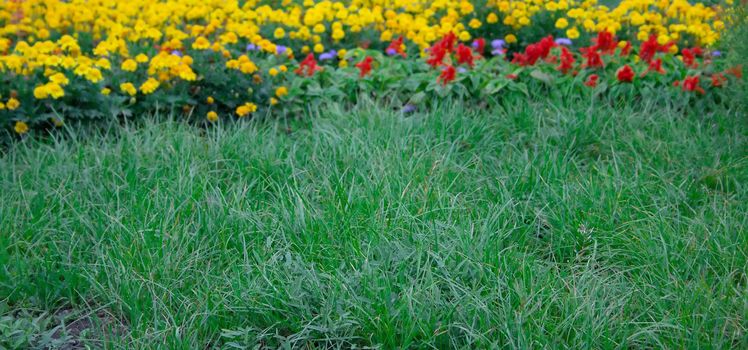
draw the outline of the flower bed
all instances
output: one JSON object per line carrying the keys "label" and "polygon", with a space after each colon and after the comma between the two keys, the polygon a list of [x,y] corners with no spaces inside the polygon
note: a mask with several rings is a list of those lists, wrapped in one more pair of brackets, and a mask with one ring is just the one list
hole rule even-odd
{"label": "flower bed", "polygon": [[387,96],[408,112],[439,98],[481,99],[571,91],[626,98],[664,91],[678,101],[720,101],[723,88],[742,78],[742,67],[727,67],[720,61],[719,40],[728,13],[719,5],[691,4],[683,0],[624,0],[614,9],[589,1],[289,1],[277,2],[173,0],[154,1],[13,0],[0,3],[0,125],[22,135],[35,127],[62,126],[67,119],[131,118],[161,109],[208,123],[270,111],[281,115],[294,113],[327,101],[354,101],[361,95]]}

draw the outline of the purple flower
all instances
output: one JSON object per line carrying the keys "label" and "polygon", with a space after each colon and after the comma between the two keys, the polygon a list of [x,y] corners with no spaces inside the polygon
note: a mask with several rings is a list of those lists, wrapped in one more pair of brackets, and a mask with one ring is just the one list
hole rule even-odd
{"label": "purple flower", "polygon": [[336,56],[331,53],[322,53],[321,55],[320,53],[319,60],[322,61],[331,60]]}
{"label": "purple flower", "polygon": [[407,114],[410,113],[414,112],[418,109],[417,108],[415,105],[408,103],[410,104],[406,104],[402,109],[402,112]]}
{"label": "purple flower", "polygon": [[276,47],[276,54],[280,55],[284,54],[287,50],[286,46],[278,45]]}
{"label": "purple flower", "polygon": [[246,48],[247,51],[254,51],[258,49],[256,45],[252,43],[249,43]]}
{"label": "purple flower", "polygon": [[571,46],[572,45],[572,41],[570,39],[566,38],[557,38],[555,41],[556,44],[559,45]]}
{"label": "purple flower", "polygon": [[501,49],[502,49],[505,44],[505,41],[500,39],[495,39],[497,40],[493,40],[491,43],[492,48],[496,50]]}
{"label": "purple flower", "polygon": [[506,50],[502,49],[491,50],[491,54],[495,56],[500,56],[504,54]]}
{"label": "purple flower", "polygon": [[386,50],[386,54],[390,56],[393,56],[397,54],[397,51],[393,48],[389,48]]}
{"label": "purple flower", "polygon": [[182,55],[181,51],[177,50],[173,50],[171,53],[171,55],[176,55],[174,56],[182,57]]}
{"label": "purple flower", "polygon": [[458,67],[457,70],[457,72],[462,73],[468,72],[466,71],[468,70],[463,67]]}
{"label": "purple flower", "polygon": [[478,41],[476,40],[474,40],[471,45],[472,48],[474,49],[478,49],[479,47]]}
{"label": "purple flower", "polygon": [[721,52],[721,51],[716,50],[711,53],[712,58],[713,57],[720,57],[722,55]]}

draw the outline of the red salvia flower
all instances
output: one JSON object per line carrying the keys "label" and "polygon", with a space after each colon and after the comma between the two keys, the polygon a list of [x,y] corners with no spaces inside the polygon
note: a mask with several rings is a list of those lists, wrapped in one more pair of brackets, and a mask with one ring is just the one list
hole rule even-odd
{"label": "red salvia flower", "polygon": [[705,94],[705,90],[699,85],[700,79],[698,75],[694,75],[696,76],[687,77],[683,80],[682,87],[683,91],[694,92],[698,92],[702,94]]}
{"label": "red salvia flower", "polygon": [[313,53],[309,53],[307,57],[301,62],[299,67],[295,71],[296,74],[300,75],[313,76],[315,72],[322,69],[322,68],[317,65],[317,62]]}
{"label": "red salvia flower", "polygon": [[474,58],[472,50],[468,47],[460,43],[456,51],[457,60],[458,64],[466,64],[472,68],[474,64]]}
{"label": "red salvia flower", "polygon": [[580,49],[582,55],[586,60],[583,67],[592,68],[596,68],[603,67],[603,62],[601,58],[600,54],[594,46],[590,46],[592,47],[584,48]]}
{"label": "red salvia flower", "polygon": [[398,54],[402,56],[403,57],[407,57],[407,55],[404,50],[403,47],[403,40],[404,40],[402,36],[400,36],[400,37],[392,41],[386,49],[385,52],[389,55],[393,55]]}
{"label": "red salvia flower", "polygon": [[650,72],[655,72],[660,74],[664,74],[666,72],[665,71],[662,67],[662,59],[658,58],[659,59],[651,60],[650,62],[647,70],[641,75],[643,76]]}
{"label": "red salvia flower", "polygon": [[430,56],[426,63],[435,68],[436,67],[443,64],[444,59],[448,54],[452,52],[456,38],[453,33],[448,33],[438,42],[433,45],[430,49]]}
{"label": "red salvia flower", "polygon": [[454,80],[456,76],[456,70],[454,66],[450,65],[448,65],[443,69],[441,74],[440,75],[437,79],[437,81],[439,81],[445,86],[450,82]]}
{"label": "red salvia flower", "polygon": [[681,51],[683,59],[684,64],[689,68],[694,68],[698,67],[698,63],[696,61],[696,56],[697,56],[704,53],[703,52],[700,48],[694,48],[690,49],[686,48]]}
{"label": "red salvia flower", "polygon": [[514,80],[518,78],[519,77],[515,74],[508,74],[505,76],[509,79]]}
{"label": "red salvia flower", "polygon": [[657,35],[651,34],[648,40],[642,43],[639,51],[639,55],[642,60],[649,63],[654,57],[656,53],[661,52],[663,53],[668,51],[673,44],[674,46],[674,42],[670,42],[664,45],[660,45],[657,40]]}
{"label": "red salvia flower", "polygon": [[539,42],[528,45],[525,49],[525,53],[515,53],[512,63],[514,63],[523,66],[533,66],[540,58],[545,59],[549,56],[551,49],[557,45],[551,36],[547,36],[540,40]]}
{"label": "red salvia flower", "polygon": [[737,65],[728,69],[727,72],[728,73],[734,75],[736,78],[741,79],[742,79],[743,75],[743,68],[742,63],[741,65]]}
{"label": "red salvia flower", "polygon": [[594,40],[596,45],[592,46],[599,50],[604,54],[613,54],[617,46],[617,41],[612,34],[606,30],[598,33],[598,37]]}
{"label": "red salvia flower", "polygon": [[360,77],[364,77],[369,74],[372,69],[372,66],[373,58],[369,56],[368,55],[365,59],[355,65],[360,71]]}
{"label": "red salvia flower", "polygon": [[712,75],[711,80],[711,85],[714,87],[723,87],[725,82],[727,81],[727,79],[724,75],[723,73],[717,73]]}
{"label": "red salvia flower", "polygon": [[616,74],[617,80],[620,82],[627,83],[631,83],[633,80],[634,76],[634,72],[632,68],[628,65],[624,65],[623,67],[619,68]]}
{"label": "red salvia flower", "polygon": [[573,66],[575,59],[573,55],[566,47],[562,47],[561,50],[562,50],[561,55],[561,62],[557,69],[561,71],[561,72],[565,74],[574,67]]}
{"label": "red salvia flower", "polygon": [[600,77],[596,74],[593,74],[588,77],[587,81],[585,81],[584,85],[589,87],[593,87],[597,86],[599,78]]}
{"label": "red salvia flower", "polygon": [[473,41],[473,47],[478,54],[483,55],[484,53],[486,42],[484,38],[479,38]]}
{"label": "red salvia flower", "polygon": [[631,41],[627,41],[624,47],[621,49],[620,56],[628,56],[630,53],[632,46]]}

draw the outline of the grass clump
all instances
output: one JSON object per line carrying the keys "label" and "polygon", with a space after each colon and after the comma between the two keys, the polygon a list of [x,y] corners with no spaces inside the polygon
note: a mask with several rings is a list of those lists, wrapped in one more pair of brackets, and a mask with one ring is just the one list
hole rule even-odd
{"label": "grass clump", "polygon": [[93,332],[82,344],[120,348],[305,347],[521,348],[540,347],[601,348],[746,348],[747,197],[746,119],[733,109],[702,116],[685,116],[679,111],[647,106],[592,106],[579,101],[530,103],[490,106],[482,110],[456,104],[406,115],[366,101],[351,110],[332,104],[298,122],[268,121],[201,130],[177,121],[148,122],[136,128],[117,128],[113,135],[23,140],[0,157],[0,297],[5,317],[74,309],[81,318],[106,309],[110,332]]}

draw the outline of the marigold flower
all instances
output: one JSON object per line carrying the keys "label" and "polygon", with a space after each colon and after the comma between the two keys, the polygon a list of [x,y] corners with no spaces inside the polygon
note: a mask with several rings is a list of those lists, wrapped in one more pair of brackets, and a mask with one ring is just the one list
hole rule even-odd
{"label": "marigold flower", "polygon": [[120,84],[120,90],[131,96],[133,96],[137,94],[137,90],[133,84],[128,82],[126,83],[124,83]]}
{"label": "marigold flower", "polygon": [[206,119],[210,122],[214,122],[218,120],[219,119],[218,114],[214,111],[209,111],[206,116]]}
{"label": "marigold flower", "polygon": [[21,135],[26,133],[29,131],[29,127],[28,126],[25,122],[21,121],[16,121],[15,125],[14,126],[14,130],[17,134]]}
{"label": "marigold flower", "polygon": [[138,65],[136,61],[132,59],[126,59],[121,65],[121,70],[129,72],[133,72],[138,69]]}
{"label": "marigold flower", "polygon": [[154,92],[159,86],[160,85],[159,81],[153,78],[150,78],[140,86],[140,91],[144,93],[145,94],[150,94]]}
{"label": "marigold flower", "polygon": [[204,37],[200,36],[202,37],[199,37],[193,42],[192,47],[193,49],[198,50],[205,50],[209,49],[211,45],[210,41]]}
{"label": "marigold flower", "polygon": [[275,94],[278,98],[282,98],[284,96],[288,95],[288,90],[285,86],[281,86],[277,88],[276,87]]}
{"label": "marigold flower", "polygon": [[20,101],[13,97],[12,97],[7,101],[6,106],[8,110],[15,110],[20,107],[21,104]]}
{"label": "marigold flower", "polygon": [[237,115],[241,118],[246,116],[256,111],[257,110],[257,106],[252,103],[248,102],[243,105],[238,107],[237,107],[236,111]]}

